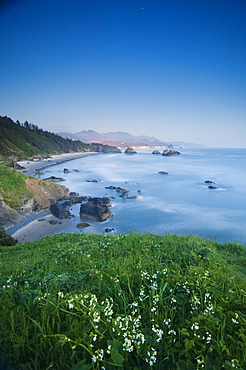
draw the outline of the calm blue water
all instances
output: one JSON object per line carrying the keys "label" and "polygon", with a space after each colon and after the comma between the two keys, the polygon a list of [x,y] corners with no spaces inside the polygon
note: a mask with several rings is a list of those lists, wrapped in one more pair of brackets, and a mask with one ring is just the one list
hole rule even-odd
{"label": "calm blue water", "polygon": [[[105,222],[101,223],[83,219],[93,225],[80,232],[87,233],[103,233],[106,227],[114,228],[116,233],[127,233],[134,230],[141,232],[150,232],[159,234],[174,233],[185,235],[190,233],[214,239],[221,242],[230,241],[235,241],[246,244],[246,176],[245,171],[246,149],[215,149],[181,149],[181,155],[169,157],[151,154],[154,149],[137,150],[137,154],[133,155],[119,154],[105,154],[85,157],[51,167],[52,173],[44,173],[40,178],[44,178],[51,175],[66,178],[66,182],[60,184],[67,186],[71,191],[75,191],[82,195],[95,197],[114,196],[112,210],[114,216]],[[64,228],[63,232],[77,232],[77,223],[81,222],[79,215],[79,204],[72,207],[71,213],[75,216]],[[138,199],[133,200],[120,198],[118,192],[104,188],[110,185],[118,186],[131,190],[130,195],[138,195]],[[204,180],[211,180],[215,182],[218,190],[210,190]],[[62,173],[64,168],[68,168],[71,172],[67,174]],[[159,171],[168,171],[169,175],[158,174]],[[95,179],[101,181],[96,183],[86,181]],[[136,192],[141,189],[141,193]]]}

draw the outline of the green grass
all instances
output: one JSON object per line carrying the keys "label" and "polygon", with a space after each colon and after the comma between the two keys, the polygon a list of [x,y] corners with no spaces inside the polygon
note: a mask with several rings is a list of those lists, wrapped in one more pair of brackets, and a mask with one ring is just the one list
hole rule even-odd
{"label": "green grass", "polygon": [[221,244],[193,236],[181,237],[174,235],[159,236],[150,234],[106,235],[92,235],[76,233],[51,236],[36,242],[0,248],[1,259],[0,310],[0,351],[2,359],[9,365],[9,369],[60,369],[84,370],[89,369],[162,369],[183,370],[208,369],[246,369],[246,247],[235,244]]}
{"label": "green grass", "polygon": [[3,164],[0,164],[0,196],[9,206],[14,207],[19,207],[22,203],[24,198],[28,197],[30,194],[27,189],[25,181],[25,176],[21,173],[20,173],[13,169],[8,167]]}
{"label": "green grass", "polygon": [[17,240],[16,240],[9,235],[7,235],[5,231],[1,228],[0,229],[0,247],[1,245],[8,246],[12,246],[18,243]]}

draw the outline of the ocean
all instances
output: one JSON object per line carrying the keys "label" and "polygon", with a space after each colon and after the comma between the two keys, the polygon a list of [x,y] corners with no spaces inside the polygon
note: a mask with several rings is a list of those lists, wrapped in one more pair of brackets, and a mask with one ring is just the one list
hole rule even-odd
{"label": "ocean", "polygon": [[[44,178],[51,176],[62,177],[67,180],[59,183],[82,196],[100,197],[107,196],[113,196],[111,209],[113,216],[105,222],[98,222],[87,219],[80,219],[79,214],[80,205],[73,205],[69,211],[75,218],[71,218],[62,231],[67,232],[104,233],[106,228],[113,228],[116,234],[137,231],[141,233],[148,232],[163,235],[167,233],[182,235],[192,234],[212,239],[221,242],[236,242],[246,244],[246,176],[245,171],[246,149],[184,148],[179,150],[182,155],[168,156],[163,156],[159,154],[152,154],[153,149],[136,149],[137,154],[102,154],[80,158],[47,168],[51,173],[45,172],[37,177]],[[129,190],[129,196],[137,196],[137,199],[126,199],[119,197],[120,193],[113,189],[105,189],[111,185]],[[79,231],[77,227],[78,222],[89,222],[91,226]],[[216,189],[209,189],[206,180],[214,181]],[[68,168],[70,172],[64,173],[64,168]],[[169,174],[159,174],[161,170]]]}

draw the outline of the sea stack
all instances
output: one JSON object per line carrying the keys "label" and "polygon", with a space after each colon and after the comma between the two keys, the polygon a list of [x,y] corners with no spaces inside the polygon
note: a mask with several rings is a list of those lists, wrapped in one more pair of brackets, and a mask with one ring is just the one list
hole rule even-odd
{"label": "sea stack", "polygon": [[133,154],[137,153],[133,148],[129,147],[127,148],[126,149],[124,153],[129,154]]}

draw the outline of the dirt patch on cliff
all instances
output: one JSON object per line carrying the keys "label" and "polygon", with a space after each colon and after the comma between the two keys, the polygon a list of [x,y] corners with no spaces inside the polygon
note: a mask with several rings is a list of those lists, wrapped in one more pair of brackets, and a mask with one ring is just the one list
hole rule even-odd
{"label": "dirt patch on cliff", "polygon": [[34,178],[26,178],[25,180],[27,189],[32,195],[36,202],[39,206],[40,209],[45,209],[49,207],[51,202],[56,201],[69,195],[69,189],[63,186],[56,184],[51,183],[44,180],[42,180]]}

